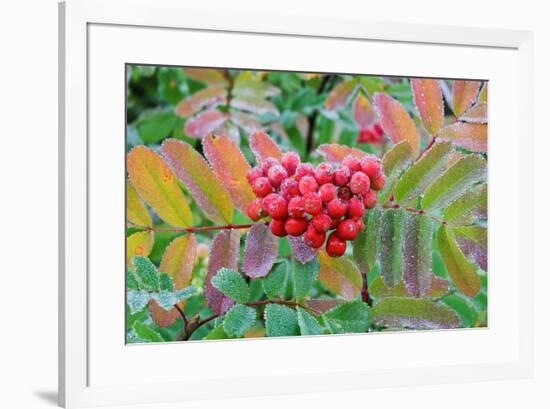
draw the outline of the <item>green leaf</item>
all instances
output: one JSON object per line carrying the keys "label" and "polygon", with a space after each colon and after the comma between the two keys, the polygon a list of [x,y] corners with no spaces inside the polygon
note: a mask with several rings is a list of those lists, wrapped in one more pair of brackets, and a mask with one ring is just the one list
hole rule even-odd
{"label": "green leaf", "polygon": [[437,241],[440,253],[450,277],[461,292],[471,297],[475,296],[479,291],[481,287],[481,281],[475,269],[471,263],[462,252],[458,245],[452,232],[448,229],[446,225],[441,225],[437,234]]}
{"label": "green leaf", "polygon": [[411,296],[422,297],[426,295],[430,287],[432,274],[432,251],[431,246],[433,234],[433,225],[432,221],[428,215],[422,214],[408,213],[406,217],[405,226],[404,249],[403,247],[404,261],[403,277],[406,287]]}
{"label": "green leaf", "polygon": [[486,161],[480,155],[468,155],[457,162],[430,185],[426,190],[421,202],[422,209],[435,209],[445,207],[477,182],[481,181],[485,177],[486,171]]}
{"label": "green leaf", "polygon": [[488,128],[487,124],[461,122],[459,121],[451,124],[440,130],[438,134],[438,139],[442,141],[447,141],[452,143],[457,146],[473,152],[487,152],[488,142]]}
{"label": "green leaf", "polygon": [[327,288],[334,293],[339,295],[346,300],[353,300],[359,295],[362,288],[363,280],[361,273],[357,267],[352,261],[345,257],[334,258],[329,256],[324,250],[319,250],[318,254],[320,263],[320,267],[318,280]]}
{"label": "green leaf", "polygon": [[238,303],[242,303],[243,304],[249,301],[249,297],[250,293],[248,285],[241,274],[233,270],[226,268],[221,268],[213,278],[212,276],[212,285],[224,294]]}
{"label": "green leaf", "polygon": [[146,290],[155,291],[159,291],[159,280],[157,268],[155,266],[147,257],[139,256],[135,256],[131,259],[135,267],[137,277],[140,283],[140,287]]}
{"label": "green leaf", "polygon": [[187,299],[193,296],[198,294],[198,290],[196,287],[192,286],[188,286],[188,287],[182,289],[175,292],[174,293],[175,296],[178,301],[178,302],[182,300]]}
{"label": "green leaf", "polygon": [[212,340],[227,339],[231,338],[227,333],[226,335],[223,324],[216,326],[210,333],[203,338],[206,340]]}
{"label": "green leaf", "polygon": [[[369,284],[369,292],[372,297],[376,299],[391,297],[409,297],[410,295],[407,289],[406,289],[404,281],[400,281],[395,287],[391,288],[386,286],[380,276],[378,276]],[[449,287],[447,280],[443,279],[432,274],[430,280],[430,286],[426,294],[427,297],[440,297],[446,293]]]}
{"label": "green leaf", "polygon": [[447,305],[453,309],[457,313],[459,317],[461,322],[461,326],[466,328],[473,327],[476,322],[478,318],[478,314],[475,308],[469,300],[465,297],[459,294],[453,294],[443,298],[442,301]]}
{"label": "green leaf", "polygon": [[174,293],[169,291],[160,291],[158,292],[151,293],[151,298],[156,301],[159,306],[166,311],[170,311],[178,301],[178,300]]}
{"label": "green leaf", "polygon": [[424,299],[393,297],[389,297],[381,300],[372,307],[372,315],[373,321],[380,325],[390,328],[431,329],[436,329],[457,328],[459,325],[459,319],[456,313],[451,309],[445,305],[440,304]]}
{"label": "green leaf", "polygon": [[126,276],[126,288],[128,289],[132,289],[136,290],[139,289],[139,284],[136,277],[135,276],[134,272],[128,268]]}
{"label": "green leaf", "polygon": [[145,324],[139,321],[135,321],[133,327],[137,334],[142,340],[152,342],[164,342],[164,340],[160,334]]}
{"label": "green leaf", "polygon": [[297,262],[293,258],[292,267],[295,299],[299,301],[303,300],[309,293],[319,273],[320,264],[318,259],[314,257],[314,259],[304,264]]}
{"label": "green leaf", "polygon": [[139,290],[134,291],[127,291],[127,303],[130,309],[131,314],[135,314],[140,311],[144,309],[151,297],[149,291]]}
{"label": "green leaf", "polygon": [[352,301],[340,305],[328,311],[322,315],[322,319],[329,331],[334,334],[347,333],[359,333],[366,332],[370,324],[370,310],[367,304],[361,301]]}
{"label": "green leaf", "polygon": [[287,285],[288,269],[288,264],[285,260],[284,262],[277,263],[270,273],[266,277],[261,280],[264,291],[269,299],[274,299],[279,297],[283,294],[285,290]]}
{"label": "green leaf", "polygon": [[166,291],[170,292],[174,291],[174,284],[172,279],[171,276],[165,273],[160,273],[159,276],[159,287],[161,291]]}
{"label": "green leaf", "polygon": [[226,334],[232,337],[242,337],[248,329],[250,329],[254,324],[256,320],[256,312],[254,308],[239,304],[235,304],[226,314],[223,323],[223,328]]}
{"label": "green leaf", "polygon": [[365,229],[357,235],[356,239],[353,242],[353,258],[359,269],[365,273],[371,271],[374,267],[378,258],[379,238],[380,225],[382,210],[379,206],[366,213],[364,220],[365,220]]}
{"label": "green leaf", "polygon": [[431,181],[438,176],[441,171],[445,168],[448,156],[452,150],[452,143],[436,143],[416,162],[405,172],[397,184],[394,191],[394,198],[397,203],[409,203],[421,194]]}
{"label": "green leaf", "polygon": [[266,334],[268,337],[287,336],[291,336],[300,335],[300,329],[296,312],[292,309],[286,306],[277,304],[268,304],[264,310],[264,314],[266,326]]}
{"label": "green leaf", "polygon": [[466,192],[450,204],[443,213],[443,219],[448,223],[457,226],[470,224],[480,218],[487,218],[487,184],[483,183]]}
{"label": "green leaf", "polygon": [[388,200],[397,184],[402,173],[412,162],[412,149],[410,144],[406,141],[402,141],[391,148],[384,156],[382,161],[384,172],[386,176],[386,181],[383,189],[378,194],[378,202],[382,204]]}
{"label": "green leaf", "polygon": [[380,260],[380,274],[386,285],[393,288],[401,279],[403,275],[403,250],[404,230],[405,210],[401,208],[397,209],[391,209],[385,210],[381,220],[380,235],[380,250],[379,254]]}
{"label": "green leaf", "polygon": [[303,309],[297,306],[296,310],[298,322],[300,329],[301,335],[320,335],[323,331],[321,326],[316,318]]}
{"label": "green leaf", "polygon": [[170,135],[177,121],[177,117],[172,110],[167,111],[147,111],[142,115],[140,117],[136,125],[139,136],[145,144],[152,144],[157,143]]}
{"label": "green leaf", "polygon": [[487,241],[487,228],[484,226],[465,226],[463,227],[456,227],[452,229],[454,235],[457,243],[464,255],[485,271],[487,271],[487,250],[488,246]]}

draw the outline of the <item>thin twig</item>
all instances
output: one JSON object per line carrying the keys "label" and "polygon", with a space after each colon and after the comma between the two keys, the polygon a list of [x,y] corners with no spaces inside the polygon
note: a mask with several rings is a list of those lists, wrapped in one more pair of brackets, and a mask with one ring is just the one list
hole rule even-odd
{"label": "thin twig", "polygon": [[248,224],[234,224],[224,225],[206,226],[183,228],[171,228],[144,226],[138,225],[128,221],[128,225],[134,228],[141,229],[139,230],[154,231],[181,232],[193,233],[195,232],[231,229],[243,229],[252,227],[256,223]]}
{"label": "thin twig", "polygon": [[[316,121],[318,114],[318,110],[315,108],[308,118],[308,132],[306,138],[306,155],[309,155],[313,147],[314,132],[315,128]],[[331,74],[324,76],[320,85],[318,89],[317,94],[319,95],[323,93],[328,83],[332,76]]]}
{"label": "thin twig", "polygon": [[184,328],[187,328],[188,326],[188,321],[184,312],[178,304],[175,304],[174,306],[177,311],[178,311],[182,318],[184,322]]}

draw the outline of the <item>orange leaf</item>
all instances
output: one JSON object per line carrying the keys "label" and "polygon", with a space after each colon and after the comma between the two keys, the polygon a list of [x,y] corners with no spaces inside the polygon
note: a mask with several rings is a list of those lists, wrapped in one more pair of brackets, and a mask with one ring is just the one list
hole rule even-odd
{"label": "orange leaf", "polygon": [[348,155],[352,155],[361,158],[368,156],[368,154],[358,149],[350,147],[345,145],[335,144],[321,144],[316,150],[324,157],[326,161],[334,163],[339,163]]}
{"label": "orange leaf", "polygon": [[213,106],[226,103],[227,92],[223,87],[217,86],[211,86],[211,87],[195,92],[194,94],[180,101],[176,107],[176,114],[182,117],[187,117],[192,115],[207,106]]}
{"label": "orange leaf", "polygon": [[126,257],[127,265],[131,265],[131,261],[132,257],[137,256],[148,256],[152,249],[154,242],[154,233],[151,231],[141,231],[132,234],[126,238]]}
{"label": "orange leaf", "polygon": [[483,102],[476,104],[468,110],[460,117],[460,121],[472,123],[487,123],[487,104]]}
{"label": "orange leaf", "polygon": [[280,161],[282,158],[283,154],[278,146],[269,135],[262,131],[255,131],[250,137],[250,146],[256,157],[257,162],[259,163],[268,157],[272,157]]}
{"label": "orange leaf", "polygon": [[211,85],[216,85],[226,87],[229,85],[228,81],[220,71],[215,69],[199,68],[183,68],[185,75],[197,81]]}
{"label": "orange leaf", "polygon": [[442,129],[441,130],[438,135],[439,139],[449,141],[456,145],[471,151],[480,152],[487,152],[487,125],[483,124],[460,122],[456,122]]}
{"label": "orange leaf", "polygon": [[171,171],[158,154],[149,148],[140,145],[133,148],[127,155],[127,165],[129,178],[132,184],[139,194],[153,209],[162,220],[171,225],[181,227],[190,227],[192,224],[192,215],[188,204],[182,192],[177,183],[177,180]]}
{"label": "orange leaf", "polygon": [[254,200],[255,196],[250,185],[247,180],[246,175],[250,167],[239,148],[228,136],[214,136],[212,134],[203,139],[203,151],[217,176],[228,191],[235,205],[245,214],[249,203]]}
{"label": "orange leaf", "polygon": [[404,140],[408,141],[411,145],[413,153],[413,157],[417,157],[419,152],[419,137],[414,122],[399,102],[387,94],[383,93],[376,93],[374,96],[374,105],[381,120],[382,127],[392,140],[396,144]]}
{"label": "orange leaf", "polygon": [[357,80],[349,80],[340,83],[333,88],[328,95],[325,102],[325,107],[329,110],[333,110],[345,107],[354,93],[357,84]]}
{"label": "orange leaf", "polygon": [[353,300],[359,295],[362,287],[363,281],[360,271],[352,261],[345,257],[335,258],[330,256],[323,250],[319,250],[318,253],[320,263],[320,267],[318,279],[321,283],[331,291],[341,296],[347,300]]}
{"label": "orange leaf", "polygon": [[152,219],[147,209],[142,201],[139,197],[136,191],[129,181],[127,181],[126,192],[126,202],[127,220],[135,225],[151,227],[152,225]]}
{"label": "orange leaf", "polygon": [[204,111],[189,119],[186,122],[184,130],[186,134],[192,137],[202,139],[225,123],[227,115],[217,110],[207,110],[209,111]]}
{"label": "orange leaf", "polygon": [[458,117],[466,111],[474,102],[478,93],[480,85],[480,81],[475,81],[455,80],[452,85],[452,109],[455,116]]}
{"label": "orange leaf", "polygon": [[430,79],[411,79],[411,89],[412,87],[414,101],[425,128],[431,135],[435,135],[439,129],[444,125],[444,119],[442,93],[439,85],[439,81]]}

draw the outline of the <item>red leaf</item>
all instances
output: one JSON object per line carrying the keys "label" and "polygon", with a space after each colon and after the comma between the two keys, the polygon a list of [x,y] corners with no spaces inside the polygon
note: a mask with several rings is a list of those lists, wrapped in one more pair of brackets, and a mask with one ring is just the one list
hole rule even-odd
{"label": "red leaf", "polygon": [[211,110],[202,112],[195,116],[187,120],[184,130],[186,134],[192,137],[202,139],[225,123],[227,115],[215,110]]}
{"label": "red leaf", "polygon": [[435,135],[439,129],[444,125],[444,118],[442,94],[438,80],[426,79],[411,79],[411,89],[412,87],[414,101],[425,128],[431,135]]}
{"label": "red leaf", "polygon": [[478,103],[465,112],[460,118],[461,121],[472,123],[482,123],[487,124],[487,104],[482,102]]}
{"label": "red leaf", "polygon": [[254,116],[237,111],[231,113],[231,121],[243,129],[246,133],[251,133],[261,129],[261,124]]}
{"label": "red leaf", "polygon": [[217,105],[226,103],[227,92],[223,87],[217,86],[211,86],[211,87],[198,91],[192,95],[180,101],[176,107],[176,114],[182,117],[188,117],[199,111],[203,108],[209,106],[211,107]]}
{"label": "red leaf", "polygon": [[269,135],[262,131],[255,131],[250,137],[250,146],[256,157],[257,162],[259,163],[268,157],[272,157],[280,161],[282,158],[283,154],[278,146]]}
{"label": "red leaf", "polygon": [[349,80],[340,83],[333,88],[328,95],[325,102],[325,107],[329,110],[333,110],[345,107],[348,103],[352,96],[355,90],[357,84],[357,80]]}
{"label": "red leaf", "polygon": [[441,140],[449,141],[456,145],[471,151],[480,152],[487,152],[487,124],[480,124],[461,122],[456,122],[440,130],[438,137]]}
{"label": "red leaf", "polygon": [[335,144],[321,144],[316,150],[324,157],[326,161],[334,163],[339,163],[348,155],[353,155],[359,158],[363,158],[369,155],[368,154],[358,149],[350,147],[345,145]]}
{"label": "red leaf", "polygon": [[242,266],[242,270],[249,278],[257,278],[267,276],[277,257],[278,251],[278,245],[279,241],[277,237],[272,234],[269,227],[261,222],[251,227],[248,232],[243,257]]}

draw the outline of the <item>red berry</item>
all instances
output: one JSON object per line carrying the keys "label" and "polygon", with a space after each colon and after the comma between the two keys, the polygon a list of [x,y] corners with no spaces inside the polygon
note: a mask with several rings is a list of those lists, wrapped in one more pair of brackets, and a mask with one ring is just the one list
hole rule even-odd
{"label": "red berry", "polygon": [[261,161],[260,167],[264,173],[264,177],[268,175],[268,172],[271,167],[279,164],[278,160],[272,157],[267,157]]}
{"label": "red berry", "polygon": [[370,187],[370,180],[368,176],[364,173],[360,171],[354,173],[351,178],[349,186],[352,193],[357,194],[364,194]]}
{"label": "red berry", "polygon": [[375,139],[375,135],[368,129],[364,128],[360,129],[358,134],[357,143],[373,143]]}
{"label": "red berry", "polygon": [[373,130],[375,134],[377,137],[381,137],[384,133],[383,129],[379,123],[377,123],[373,125]]}
{"label": "red berry", "polygon": [[343,166],[347,167],[351,170],[349,171],[355,172],[361,170],[361,166],[360,159],[353,155],[347,155],[343,160],[342,162]]}
{"label": "red berry", "polygon": [[298,182],[294,179],[292,178],[288,178],[284,180],[283,180],[280,186],[280,193],[285,199],[290,200],[291,198],[300,194]]}
{"label": "red berry", "polygon": [[258,178],[254,181],[253,187],[253,190],[256,195],[257,196],[262,198],[266,196],[270,193],[271,193],[273,189],[270,182],[268,178],[263,176]]}
{"label": "red berry", "polygon": [[321,198],[317,194],[312,192],[309,192],[303,195],[303,203],[305,211],[311,215],[315,215],[320,213],[322,209],[322,203]]}
{"label": "red berry", "polygon": [[332,182],[333,176],[334,171],[332,167],[329,163],[322,163],[317,166],[317,167],[315,171],[315,178],[319,185],[323,185]]}
{"label": "red berry", "polygon": [[313,192],[317,192],[318,188],[318,184],[314,177],[309,175],[305,175],[307,176],[302,177],[299,182],[299,189],[301,194],[303,195],[307,193]]}
{"label": "red berry", "polygon": [[349,200],[353,195],[349,187],[345,186],[344,187],[340,187],[338,190],[338,197],[343,200]]}
{"label": "red berry", "polygon": [[342,218],[338,218],[334,219],[330,219],[332,220],[331,226],[329,230],[336,229],[341,219]]}
{"label": "red berry", "polygon": [[347,208],[347,204],[342,200],[338,198],[330,201],[327,205],[327,209],[329,216],[333,219],[338,219],[345,215],[346,213]]}
{"label": "red berry", "polygon": [[305,176],[313,176],[314,174],[314,170],[313,166],[309,163],[301,163],[297,166],[295,174],[297,178],[300,179]]}
{"label": "red berry", "polygon": [[287,173],[285,169],[280,165],[275,165],[271,167],[270,168],[268,172],[268,178],[270,182],[274,188],[278,188],[281,184],[281,182],[287,178]]}
{"label": "red berry", "polygon": [[349,181],[351,173],[350,169],[348,167],[342,166],[335,170],[333,176],[334,184],[338,186],[345,186]]}
{"label": "red berry", "polygon": [[352,197],[348,202],[347,207],[347,215],[352,218],[360,218],[364,215],[365,211],[364,202],[356,197]]}
{"label": "red berry", "polygon": [[305,214],[306,216],[303,200],[304,199],[300,196],[294,196],[296,197],[292,197],[288,203],[288,214],[290,217],[301,218],[305,217]]}
{"label": "red berry", "polygon": [[363,199],[365,208],[370,209],[371,209],[375,207],[377,203],[377,196],[375,192],[373,190],[369,190],[368,192],[363,195]]}
{"label": "red berry", "polygon": [[371,180],[371,182],[382,173],[382,167],[377,157],[371,156],[366,156],[361,162],[361,168],[362,172],[366,174]]}
{"label": "red berry", "polygon": [[344,240],[354,240],[358,232],[357,225],[355,221],[351,219],[345,219],[338,224],[336,231],[339,237]]}
{"label": "red berry", "polygon": [[285,223],[285,230],[289,235],[294,236],[300,236],[306,231],[308,227],[308,223],[307,219],[303,218],[288,218]]}
{"label": "red berry", "polygon": [[385,175],[382,173],[371,182],[371,186],[373,190],[377,190],[378,191],[383,189],[385,184]]}
{"label": "red berry", "polygon": [[330,183],[328,183],[321,186],[320,186],[319,190],[319,194],[322,201],[326,203],[330,201],[335,198],[336,198],[337,194],[337,187]]}
{"label": "red berry", "polygon": [[257,167],[252,167],[247,173],[247,179],[250,185],[252,186],[255,180],[258,178],[263,176],[263,172],[261,168]]}
{"label": "red berry", "polygon": [[298,154],[294,152],[288,152],[283,155],[283,156],[281,160],[281,163],[287,172],[288,175],[291,176],[295,173],[297,167],[300,163],[300,158]]}
{"label": "red berry", "polygon": [[342,256],[345,252],[346,248],[346,242],[341,239],[336,232],[332,232],[328,237],[326,245],[326,250],[328,255],[332,257],[338,257]]}
{"label": "red berry", "polygon": [[357,231],[360,232],[364,229],[365,225],[364,226],[364,222],[362,218],[359,218],[355,220],[355,222],[357,226]]}
{"label": "red berry", "polygon": [[271,232],[276,236],[281,237],[283,237],[287,235],[287,233],[285,229],[285,221],[281,220],[277,220],[273,219],[275,220],[271,220],[270,225]]}
{"label": "red berry", "polygon": [[257,198],[256,199],[252,201],[248,204],[247,211],[248,217],[254,221],[257,221],[264,217],[265,215],[264,211],[262,207],[262,203],[261,199]]}
{"label": "red berry", "polygon": [[307,230],[304,237],[304,240],[307,245],[314,248],[319,248],[323,245],[325,238],[325,233],[323,232],[318,232],[314,227],[310,225]]}
{"label": "red berry", "polygon": [[331,229],[331,227],[333,222],[331,218],[328,214],[321,213],[314,216],[311,221],[312,226],[319,232],[326,232]]}
{"label": "red berry", "polygon": [[276,219],[281,220],[286,219],[288,215],[287,210],[287,201],[279,194],[275,193],[271,193],[263,199],[263,207],[272,219]]}

